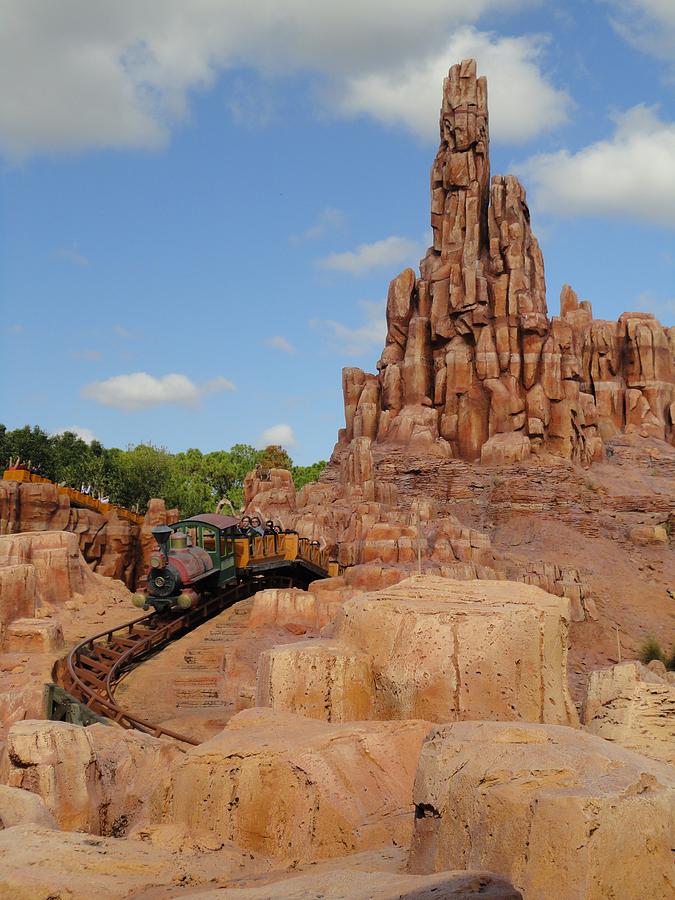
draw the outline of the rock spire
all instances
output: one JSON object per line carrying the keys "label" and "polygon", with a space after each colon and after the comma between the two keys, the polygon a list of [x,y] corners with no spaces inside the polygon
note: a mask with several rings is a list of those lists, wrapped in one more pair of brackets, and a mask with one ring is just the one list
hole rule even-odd
{"label": "rock spire", "polygon": [[431,221],[434,241],[420,265],[420,278],[407,268],[390,283],[387,304],[387,338],[376,376],[351,367],[342,371],[346,424],[339,437],[342,445],[362,436],[381,444],[424,447],[436,455],[505,462],[545,451],[586,464],[603,456],[604,440],[626,430],[673,442],[673,417],[675,413],[675,329],[665,329],[648,313],[624,313],[617,322],[593,321],[590,303],[580,302],[570,286],[562,288],[560,316],[548,318],[543,256],[532,230],[524,189],[515,176],[489,176],[487,79],[477,78],[474,59],[453,66],[444,82],[440,124],[440,145],[431,169]]}

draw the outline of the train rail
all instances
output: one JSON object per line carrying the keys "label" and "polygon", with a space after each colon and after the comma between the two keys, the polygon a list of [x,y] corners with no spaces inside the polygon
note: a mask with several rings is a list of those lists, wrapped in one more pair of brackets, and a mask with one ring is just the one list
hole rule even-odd
{"label": "train rail", "polygon": [[270,587],[291,587],[294,579],[277,575],[265,575],[246,581],[205,600],[196,607],[180,615],[166,616],[154,612],[88,638],[74,647],[67,656],[58,681],[60,686],[91,711],[112,721],[125,728],[132,728],[156,737],[167,737],[186,745],[198,745],[200,741],[157,724],[149,722],[134,713],[119,706],[115,701],[115,688],[127,673],[170,643],[230,606],[262,589]]}

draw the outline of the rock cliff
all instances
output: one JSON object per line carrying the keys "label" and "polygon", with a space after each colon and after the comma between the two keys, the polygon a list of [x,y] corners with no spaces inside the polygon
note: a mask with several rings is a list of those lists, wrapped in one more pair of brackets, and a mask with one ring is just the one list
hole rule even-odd
{"label": "rock cliff", "polygon": [[387,340],[375,376],[353,367],[342,371],[346,426],[339,435],[342,445],[364,436],[380,444],[424,448],[439,456],[491,462],[514,461],[542,451],[586,464],[603,457],[603,441],[624,431],[674,442],[673,417],[675,410],[675,329],[666,329],[648,313],[624,313],[617,322],[593,320],[590,303],[580,302],[570,286],[562,288],[560,315],[548,318],[543,256],[531,228],[524,188],[514,176],[490,176],[487,85],[484,77],[477,78],[475,61],[469,59],[452,67],[444,84],[440,123],[440,146],[431,169],[431,222],[434,241],[420,265],[420,278],[408,268],[391,282],[387,302]]}

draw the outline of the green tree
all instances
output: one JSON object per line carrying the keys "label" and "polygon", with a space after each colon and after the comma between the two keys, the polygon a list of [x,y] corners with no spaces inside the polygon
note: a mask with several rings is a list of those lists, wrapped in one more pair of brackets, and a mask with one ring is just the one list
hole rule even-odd
{"label": "green tree", "polygon": [[274,468],[291,470],[293,466],[293,462],[286,450],[279,445],[269,445],[263,450],[259,460],[259,465],[265,468],[270,469]]}
{"label": "green tree", "polygon": [[296,490],[300,490],[305,484],[316,482],[327,465],[326,461],[322,460],[307,466],[293,466],[291,470],[294,483]]}

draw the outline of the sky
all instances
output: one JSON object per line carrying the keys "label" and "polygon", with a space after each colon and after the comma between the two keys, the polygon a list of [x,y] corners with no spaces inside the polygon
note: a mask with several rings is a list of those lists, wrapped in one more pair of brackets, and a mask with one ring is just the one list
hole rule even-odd
{"label": "sky", "polygon": [[53,434],[67,428],[112,447],[149,441],[174,451],[197,447],[206,452],[239,443],[284,445],[299,465],[328,458],[343,420],[341,368],[354,365],[374,372],[385,334],[385,299],[389,281],[407,265],[416,268],[429,242],[429,171],[438,143],[438,119],[443,77],[454,62],[473,56],[488,79],[492,173],[515,173],[523,181],[546,266],[549,314],[558,313],[560,288],[567,282],[592,303],[595,317],[616,319],[624,310],[651,310],[664,324],[675,325],[675,0],[387,0],[327,2],[316,0],[0,0],[0,421],[11,428],[38,424]]}

